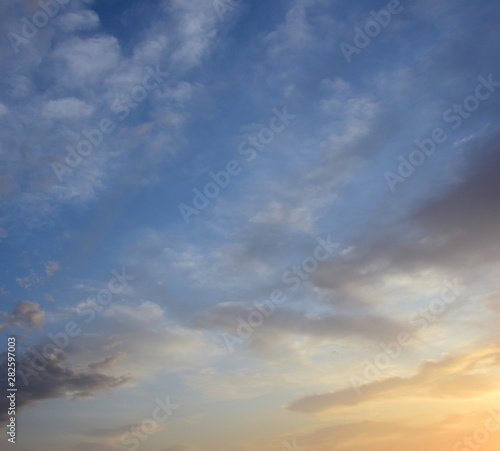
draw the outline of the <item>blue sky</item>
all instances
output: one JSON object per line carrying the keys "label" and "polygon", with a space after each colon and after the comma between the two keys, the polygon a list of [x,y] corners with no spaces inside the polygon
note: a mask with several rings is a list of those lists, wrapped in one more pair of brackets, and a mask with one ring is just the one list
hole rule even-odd
{"label": "blue sky", "polygon": [[[43,365],[28,378],[18,375],[18,449],[25,451],[113,451],[140,448],[146,451],[348,450],[383,449],[450,449],[498,404],[498,266],[499,260],[498,153],[500,89],[498,24],[500,9],[495,1],[436,0],[346,1],[342,0],[232,1],[7,0],[0,7],[0,195],[1,299],[0,334],[4,353],[8,337],[17,337],[18,367],[27,374],[38,351]],[[366,367],[406,332],[412,339],[388,365],[367,379]],[[143,422],[167,396],[177,408],[145,432]],[[483,444],[486,451],[498,449],[498,436]],[[355,382],[363,375],[366,394],[357,393]]]}

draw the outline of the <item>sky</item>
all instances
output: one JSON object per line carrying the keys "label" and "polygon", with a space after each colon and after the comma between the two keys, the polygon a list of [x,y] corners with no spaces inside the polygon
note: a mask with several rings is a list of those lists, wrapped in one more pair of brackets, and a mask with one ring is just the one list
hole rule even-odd
{"label": "sky", "polygon": [[[500,196],[500,62],[500,5],[495,0],[145,0],[4,0],[0,5],[0,372],[0,411],[2,448],[23,451],[302,451],[497,451],[500,447],[500,337],[499,332]],[[15,398],[8,398],[8,363],[16,360]]]}

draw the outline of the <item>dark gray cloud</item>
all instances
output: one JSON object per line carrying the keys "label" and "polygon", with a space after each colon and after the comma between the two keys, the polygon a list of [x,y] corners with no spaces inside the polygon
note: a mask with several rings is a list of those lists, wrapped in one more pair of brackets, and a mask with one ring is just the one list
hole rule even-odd
{"label": "dark gray cloud", "polygon": [[[386,275],[406,273],[411,274],[417,271],[435,268],[453,275],[465,274],[471,268],[499,262],[500,238],[500,178],[497,171],[500,166],[500,150],[499,146],[500,128],[492,127],[483,137],[471,139],[458,157],[462,167],[445,189],[425,200],[414,204],[410,212],[401,219],[389,225],[376,226],[351,241],[352,251],[347,255],[340,256],[322,265],[312,278],[313,285],[329,290],[331,302],[340,307],[362,306],[373,301],[373,288]],[[443,169],[443,179],[447,172]],[[366,293],[361,292],[364,286]]]}
{"label": "dark gray cloud", "polygon": [[[131,380],[128,376],[115,377],[96,372],[91,372],[68,367],[67,356],[63,351],[59,350],[43,361],[31,361],[32,356],[26,354],[17,357],[17,383],[19,388],[16,399],[17,408],[21,409],[38,401],[49,399],[69,397],[74,399],[94,396],[98,393],[122,386]],[[7,397],[2,397],[0,403],[0,414],[2,419],[6,418],[7,408]],[[2,374],[6,374],[6,355],[3,354],[1,368]]]}
{"label": "dark gray cloud", "polygon": [[[267,334],[280,334],[303,335],[320,338],[333,338],[355,336],[371,340],[382,340],[394,337],[403,330],[397,323],[385,318],[372,315],[355,315],[335,314],[312,316],[306,313],[276,307],[274,311],[269,317],[264,319],[263,324],[257,328],[254,335]],[[204,315],[192,324],[196,327],[210,329],[223,329],[230,333],[234,333],[240,322],[239,318],[246,320],[252,312],[258,311],[255,307],[251,308],[240,304],[229,304],[225,303],[208,310]]]}

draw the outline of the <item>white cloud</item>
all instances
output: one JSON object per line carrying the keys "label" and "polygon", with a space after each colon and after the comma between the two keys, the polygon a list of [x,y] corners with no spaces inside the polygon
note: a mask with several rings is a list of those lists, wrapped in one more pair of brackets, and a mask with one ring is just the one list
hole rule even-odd
{"label": "white cloud", "polygon": [[74,38],[65,42],[55,50],[54,57],[65,62],[67,67],[67,73],[63,74],[63,81],[70,85],[78,85],[82,83],[95,83],[107,72],[118,66],[120,59],[120,47],[117,39],[110,36],[101,36],[99,37],[84,39]]}
{"label": "white cloud", "polygon": [[134,51],[134,59],[139,61],[156,61],[160,59],[162,54],[167,50],[168,44],[168,40],[166,36],[159,34],[153,34],[143,42],[138,44]]}
{"label": "white cloud", "polygon": [[80,117],[87,117],[91,115],[94,109],[92,106],[80,100],[72,97],[61,99],[48,101],[43,107],[42,114],[45,118],[52,119],[60,119]]}
{"label": "white cloud", "polygon": [[289,52],[296,52],[305,48],[311,45],[312,38],[310,26],[307,19],[306,8],[298,2],[294,3],[287,12],[284,23],[275,30],[268,34],[265,39],[268,45],[268,54],[270,58],[275,58]]}
{"label": "white cloud", "polygon": [[97,14],[93,11],[85,10],[87,11],[76,12],[72,12],[59,16],[57,22],[61,29],[66,32],[71,32],[95,28],[99,25],[99,18]]}
{"label": "white cloud", "polygon": [[179,49],[174,54],[174,59],[191,66],[198,64],[205,53],[216,36],[218,19],[212,1],[198,0],[187,2],[180,0],[174,0],[172,7],[177,16],[178,30],[180,41]]}

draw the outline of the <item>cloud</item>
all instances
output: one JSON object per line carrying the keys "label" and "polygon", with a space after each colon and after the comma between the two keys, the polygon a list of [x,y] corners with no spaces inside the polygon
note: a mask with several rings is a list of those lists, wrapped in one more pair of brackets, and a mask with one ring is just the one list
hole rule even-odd
{"label": "cloud", "polygon": [[16,277],[16,281],[18,285],[26,289],[31,287],[31,286],[40,284],[42,280],[33,270],[30,270],[30,274],[28,276],[24,277]]}
{"label": "cloud", "polygon": [[280,57],[287,56],[291,53],[300,54],[306,49],[313,47],[314,39],[313,31],[310,23],[308,22],[307,9],[302,1],[293,1],[289,7],[288,11],[286,12],[284,22],[273,31],[265,36],[265,41],[268,46],[268,55],[270,59],[275,59]]}
{"label": "cloud", "polygon": [[68,33],[76,31],[85,30],[96,28],[99,24],[99,18],[97,14],[93,11],[87,10],[76,12],[72,12],[60,15],[56,20],[56,24],[65,32]]}
{"label": "cloud", "polygon": [[93,107],[85,102],[84,102],[73,97],[48,101],[44,106],[42,112],[43,116],[49,119],[61,119],[72,118],[87,117],[91,115],[93,111]]}
{"label": "cloud", "polygon": [[47,276],[51,276],[60,269],[60,266],[58,262],[54,261],[48,261],[45,265],[45,271],[47,275]]}
{"label": "cloud", "polygon": [[45,316],[45,311],[39,309],[40,305],[37,303],[29,301],[17,301],[15,308],[11,314],[1,312],[7,320],[6,322],[0,325],[0,330],[8,326],[24,327],[30,329],[41,329],[43,325],[43,321]]}
{"label": "cloud", "polygon": [[[493,125],[498,103],[492,96],[458,133],[391,196],[382,175],[442,111],[460,100],[482,70],[496,71],[497,6],[435,0],[409,5],[347,66],[338,47],[339,35],[350,41],[372,7],[369,1],[293,0],[289,2],[235,2],[234,14],[218,19],[213,0],[134,2],[76,1],[62,11],[14,59],[9,49],[0,82],[3,89],[0,138],[0,192],[7,208],[1,222],[10,238],[33,227],[44,227],[34,240],[14,240],[14,267],[43,262],[46,276],[54,275],[60,265],[45,254],[47,249],[69,251],[68,266],[87,276],[103,269],[89,257],[102,243],[107,261],[131,262],[138,273],[132,289],[104,307],[96,297],[100,288],[71,292],[72,280],[61,277],[42,278],[28,268],[16,281],[35,299],[48,299],[46,318],[51,333],[61,331],[68,320],[76,320],[83,331],[40,379],[41,388],[54,398],[96,394],[119,385],[123,377],[148,380],[137,382],[139,392],[173,382],[203,424],[193,427],[207,448],[275,450],[280,443],[274,435],[295,432],[311,450],[386,450],[447,449],[452,435],[442,433],[452,422],[432,424],[426,413],[412,411],[421,401],[432,415],[435,406],[486,402],[498,374],[498,351],[466,357],[438,357],[443,351],[454,352],[470,337],[496,330],[498,307],[499,220],[498,207],[498,133]],[[387,379],[367,384],[359,398],[344,388],[359,356],[397,336],[408,313],[439,291],[443,280],[458,278],[472,293],[450,309],[451,321],[437,323],[423,338],[435,338],[431,345],[417,343],[390,368]],[[268,122],[271,110],[285,106],[298,117],[271,144],[204,208],[188,228],[183,225],[176,205],[192,200],[194,187],[200,188],[232,158],[238,158],[237,145]],[[273,313],[231,357],[220,350],[221,332],[231,333],[273,289],[282,288],[282,272],[310,256],[317,236],[330,234],[339,246]],[[112,117],[119,127],[59,184],[50,164],[61,160],[104,117]],[[74,447],[80,451],[109,449],[106,439],[120,432],[108,423],[108,408],[123,413],[124,400],[97,399],[92,422],[103,420],[102,429]],[[168,74],[123,121],[111,106],[132,101],[150,68],[158,66]],[[19,31],[21,15],[31,18],[40,5],[35,2],[4,2],[0,7],[1,29]],[[6,325],[21,324],[26,344],[40,333],[28,329],[43,320],[34,302],[4,316]],[[323,416],[316,424],[332,427],[301,434],[317,420],[280,412],[284,402],[299,398],[290,410],[314,415],[333,411],[331,426]],[[244,405],[249,417],[260,421],[262,434],[230,413],[241,400],[261,397]],[[237,432],[215,446],[211,421]],[[177,443],[189,442],[188,422],[175,433]],[[245,437],[256,440],[269,435],[270,446],[241,444]],[[409,422],[379,418],[392,410],[396,418],[409,409]],[[61,243],[59,230],[74,229],[70,240]],[[137,230],[139,222],[157,228],[146,233]],[[11,296],[22,289],[6,281]],[[63,421],[51,437],[65,435]],[[166,451],[186,451],[188,445],[175,445]],[[436,358],[415,367],[417,359]],[[157,441],[142,446],[167,447]],[[54,450],[50,437],[41,437]]]}
{"label": "cloud", "polygon": [[497,382],[500,365],[500,346],[496,344],[488,348],[457,355],[445,355],[439,360],[431,360],[422,362],[414,375],[407,378],[397,377],[391,377],[366,384],[360,388],[361,395],[351,387],[343,389],[330,393],[307,396],[299,399],[289,405],[288,409],[292,411],[313,414],[328,412],[335,409],[344,408],[379,400],[401,400],[405,398],[421,398],[426,397],[436,399],[454,398],[459,399],[479,397],[500,389]]}
{"label": "cloud", "polygon": [[[205,343],[203,333],[186,327],[169,317],[159,305],[150,301],[132,301],[124,299],[117,299],[107,306],[102,305],[90,296],[86,301],[81,302],[75,307],[68,308],[65,314],[60,317],[60,321],[75,321],[81,326],[83,333],[72,343],[78,351],[80,365],[86,368],[105,370],[111,374],[123,373],[132,375],[136,378],[145,377],[154,373],[164,374],[188,368],[203,362],[214,353],[215,346]],[[88,349],[93,349],[92,355],[88,353]]]}
{"label": "cloud", "polygon": [[53,57],[64,64],[65,71],[62,72],[60,79],[70,86],[75,86],[80,83],[89,84],[93,84],[99,81],[108,72],[116,69],[120,59],[120,47],[117,39],[110,36],[102,36],[84,39],[80,38],[73,38],[60,44],[53,53]]}
{"label": "cloud", "polygon": [[56,299],[55,298],[53,294],[47,292],[43,294],[45,300],[49,302],[55,302]]}
{"label": "cloud", "polygon": [[[17,407],[20,409],[42,400],[69,397],[74,399],[94,396],[98,393],[122,386],[130,382],[131,378],[127,376],[115,377],[95,372],[90,372],[69,368],[67,364],[67,354],[59,349],[49,357],[45,358],[45,364],[38,359],[36,364],[32,363],[29,351],[23,355],[18,355],[18,385],[23,385],[17,394]],[[6,397],[2,397],[0,403],[2,419],[6,419],[7,409]],[[2,359],[2,371],[6,374],[6,353]]]}
{"label": "cloud", "polygon": [[[306,312],[295,311],[290,309],[276,307],[272,314],[264,320],[262,326],[256,329],[255,335],[264,334],[282,334],[294,336],[306,336],[324,339],[355,336],[378,341],[394,337],[402,330],[400,326],[390,320],[372,315],[325,314],[314,316]],[[246,319],[252,311],[256,311],[255,307],[250,307],[240,303],[221,303],[210,309],[194,323],[197,327],[225,330],[233,334],[240,323],[240,318]]]}
{"label": "cloud", "polygon": [[211,1],[197,0],[187,3],[181,0],[174,0],[170,2],[164,2],[165,9],[174,11],[176,19],[176,25],[178,36],[177,48],[173,55],[173,59],[179,63],[184,64],[188,67],[197,65],[207,53],[209,49],[213,47],[217,33],[218,17]]}
{"label": "cloud", "polygon": [[392,223],[372,227],[351,238],[346,244],[350,251],[332,258],[321,266],[311,279],[311,284],[329,294],[331,304],[341,308],[370,305],[379,300],[386,300],[394,294],[394,287],[386,281],[409,275],[422,283],[421,275],[430,271],[440,275],[442,279],[470,274],[470,268],[500,263],[500,215],[495,200],[500,194],[500,182],[493,169],[499,165],[498,138],[500,134],[498,127],[489,127],[483,135],[469,140],[458,156],[460,164],[451,181],[443,176],[444,187],[425,199],[411,204],[411,208]]}
{"label": "cloud", "polygon": [[303,207],[295,208],[288,208],[280,202],[272,202],[267,209],[259,212],[253,217],[250,220],[251,223],[269,224],[290,225],[306,232],[312,231],[313,219],[309,210]]}
{"label": "cloud", "polygon": [[[116,440],[123,436],[123,434],[127,433],[134,428],[140,428],[141,424],[140,422],[132,424],[129,424],[117,427],[94,429],[88,433],[93,437],[99,437],[107,439]],[[155,427],[159,426],[156,423]]]}
{"label": "cloud", "polygon": [[126,357],[126,353],[122,352],[118,352],[113,355],[96,361],[89,364],[88,363],[88,368],[93,371],[108,368],[112,366],[117,362],[121,360]]}
{"label": "cloud", "polygon": [[[414,416],[400,413],[396,419],[380,419],[380,411],[375,419],[355,421],[350,420],[338,421],[334,424],[316,428],[307,432],[299,432],[289,436],[288,440],[293,443],[293,439],[307,449],[337,451],[343,450],[352,451],[364,451],[368,449],[375,451],[380,451],[404,449],[410,451],[451,449],[453,445],[476,429],[478,425],[484,424],[485,420],[488,416],[487,412],[479,410],[470,411],[445,415],[441,414],[437,417],[424,414],[429,412],[429,406],[426,410],[420,411]],[[497,447],[497,440],[492,438],[481,447],[487,451],[494,451]]]}

